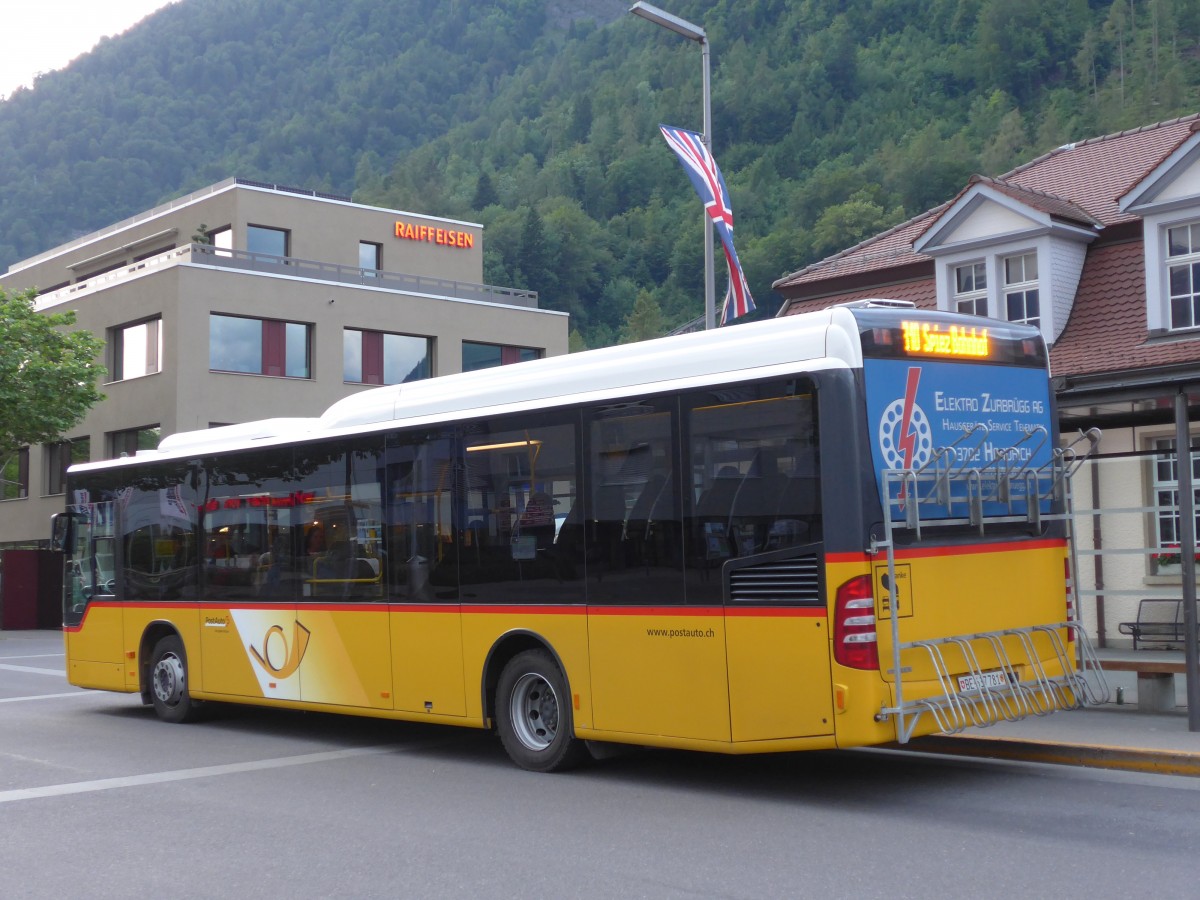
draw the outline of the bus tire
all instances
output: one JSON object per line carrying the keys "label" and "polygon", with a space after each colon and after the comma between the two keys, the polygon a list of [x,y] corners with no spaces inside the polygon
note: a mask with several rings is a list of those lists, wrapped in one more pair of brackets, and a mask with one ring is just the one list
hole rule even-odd
{"label": "bus tire", "polygon": [[149,679],[152,703],[159,718],[168,723],[181,723],[193,720],[197,717],[199,702],[191,699],[188,686],[186,655],[182,641],[177,635],[172,634],[161,638],[155,645],[151,655]]}
{"label": "bus tire", "polygon": [[506,752],[517,765],[530,771],[543,772],[563,771],[578,765],[588,757],[586,744],[574,736],[572,710],[565,678],[559,667],[547,652],[540,650],[527,650],[514,657],[503,669],[498,682],[496,700],[497,729]]}

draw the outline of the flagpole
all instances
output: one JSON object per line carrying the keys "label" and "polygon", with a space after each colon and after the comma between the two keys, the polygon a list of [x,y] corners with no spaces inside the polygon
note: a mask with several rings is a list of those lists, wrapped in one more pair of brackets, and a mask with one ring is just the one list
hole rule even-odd
{"label": "flagpole", "polygon": [[[712,154],[712,135],[710,81],[710,49],[705,30],[672,14],[639,0],[630,8],[629,12],[654,23],[699,44],[702,52],[702,72],[703,131],[702,140],[711,158]],[[713,224],[707,212],[702,210],[704,242],[705,330],[716,328]]]}
{"label": "flagpole", "polygon": [[[705,297],[705,329],[710,330],[716,328],[713,222],[706,212],[702,210],[704,241],[704,255],[705,271],[704,275]],[[710,47],[704,32],[701,31],[700,43],[702,54],[702,62],[703,142],[713,160],[711,109],[710,76]]]}

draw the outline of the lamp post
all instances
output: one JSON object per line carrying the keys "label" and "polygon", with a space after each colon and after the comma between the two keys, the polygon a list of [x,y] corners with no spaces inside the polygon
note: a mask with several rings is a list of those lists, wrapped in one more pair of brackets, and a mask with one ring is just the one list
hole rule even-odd
{"label": "lamp post", "polygon": [[[654,23],[699,44],[702,52],[702,81],[703,127],[702,140],[710,155],[712,154],[710,77],[710,47],[704,29],[640,0],[629,9],[630,13]],[[716,328],[715,309],[715,292],[713,258],[714,246],[712,223],[706,210],[703,211],[705,279],[705,329]]]}

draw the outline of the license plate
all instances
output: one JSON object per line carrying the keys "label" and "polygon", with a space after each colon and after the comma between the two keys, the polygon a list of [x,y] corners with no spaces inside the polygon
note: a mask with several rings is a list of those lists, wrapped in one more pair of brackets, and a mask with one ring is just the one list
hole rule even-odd
{"label": "license plate", "polygon": [[[975,691],[984,688],[1002,688],[1010,685],[1010,677],[1006,672],[998,670],[976,674],[958,676],[959,691],[964,692]],[[1012,683],[1018,679],[1014,672],[1011,678]]]}

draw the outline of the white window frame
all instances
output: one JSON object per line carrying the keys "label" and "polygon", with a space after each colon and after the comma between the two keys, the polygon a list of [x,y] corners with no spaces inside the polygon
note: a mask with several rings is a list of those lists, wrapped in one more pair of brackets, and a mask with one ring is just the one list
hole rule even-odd
{"label": "white window frame", "polygon": [[[951,312],[959,311],[959,302],[976,301],[980,294],[986,296],[987,316],[1008,321],[1007,296],[1015,290],[1038,290],[1038,306],[1037,327],[1047,336],[1052,333],[1052,317],[1054,313],[1048,292],[1050,247],[1044,238],[1033,242],[1025,241],[990,246],[982,253],[977,245],[972,252],[965,250],[938,259],[938,309]],[[1038,278],[1006,285],[1006,261],[1029,256],[1035,257]],[[963,267],[984,265],[987,286],[984,292],[958,292],[959,272]]]}
{"label": "white window frame", "polygon": [[[162,373],[163,363],[163,331],[161,314],[111,327],[107,330],[110,344],[109,358],[110,384]],[[144,344],[129,344],[129,333],[141,328],[146,328]],[[141,364],[134,367],[135,371],[130,373],[130,363]]]}
{"label": "white window frame", "polygon": [[[1180,543],[1180,528],[1176,442],[1174,436],[1148,437],[1149,448],[1152,452],[1150,478],[1151,503],[1155,508],[1151,546],[1161,550],[1177,550]],[[1194,491],[1197,496],[1197,527],[1200,534],[1200,450],[1194,446],[1191,451]],[[1194,435],[1190,438],[1194,443],[1196,439]]]}
{"label": "white window frame", "polygon": [[[1004,319],[1011,322],[1034,325],[1040,328],[1043,316],[1042,292],[1038,275],[1041,269],[1036,248],[1018,253],[1008,254],[1000,258],[998,267],[1003,274],[1000,308]],[[1009,315],[1009,302],[1011,298],[1020,294],[1024,316],[1015,319]],[[1030,292],[1036,292],[1037,312],[1034,316],[1029,315],[1028,302]],[[1010,281],[1010,263],[1020,262],[1021,267],[1020,278]],[[1032,278],[1028,277],[1026,260],[1032,257],[1035,271]]]}
{"label": "white window frame", "polygon": [[[986,260],[977,260],[956,264],[951,267],[951,302],[953,311],[982,316],[988,315],[990,307],[988,292],[989,279]],[[961,290],[962,279],[960,275],[966,273],[970,275],[971,287],[966,290]],[[982,287],[978,287],[981,274],[983,283]],[[973,308],[967,309],[962,308],[968,304]],[[982,310],[979,308],[982,301]]]}
{"label": "white window frame", "polygon": [[[1200,219],[1196,219],[1163,226],[1162,263],[1166,301],[1164,315],[1167,331],[1182,331],[1200,328]],[[1187,237],[1187,249],[1179,254],[1172,254],[1172,232]],[[1176,322],[1174,308],[1177,299],[1186,299],[1188,316],[1186,321]],[[1177,292],[1174,277],[1176,270],[1180,270],[1187,281],[1187,291]]]}

